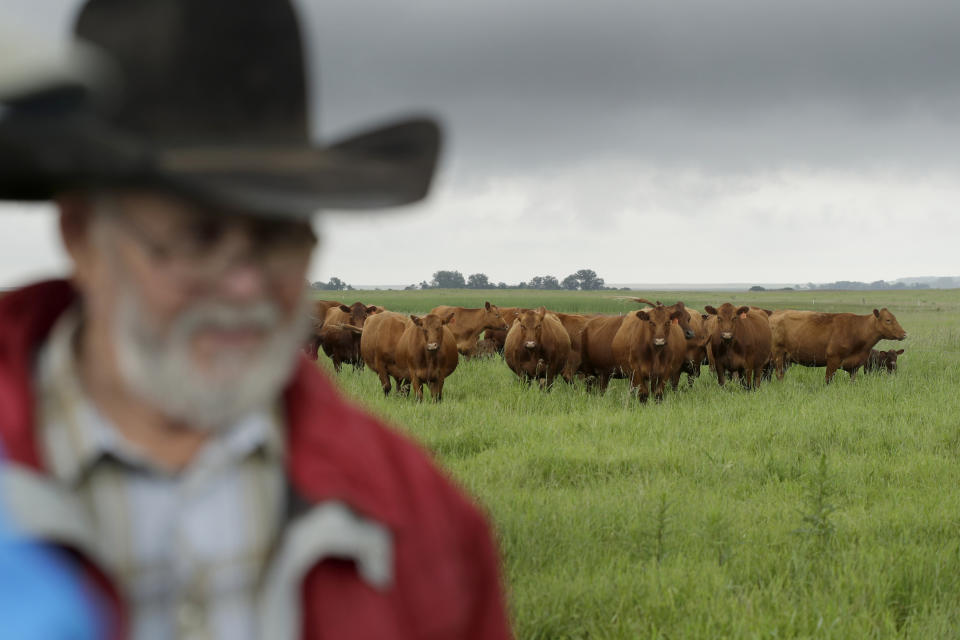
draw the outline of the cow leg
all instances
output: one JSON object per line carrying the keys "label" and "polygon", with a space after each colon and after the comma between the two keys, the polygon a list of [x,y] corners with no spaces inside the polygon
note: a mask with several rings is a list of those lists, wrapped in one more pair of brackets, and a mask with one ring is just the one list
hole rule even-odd
{"label": "cow leg", "polygon": [[719,386],[723,387],[726,381],[725,372],[725,367],[715,362],[714,363]]}
{"label": "cow leg", "polygon": [[656,403],[661,403],[663,399],[666,382],[666,377],[658,376],[652,380],[651,388],[653,388],[654,398]]}
{"label": "cow leg", "polygon": [[774,368],[776,372],[777,379],[781,381],[783,380],[785,374],[786,364],[786,360],[785,353],[776,353],[773,360],[774,364]]}
{"label": "cow leg", "polygon": [[840,364],[838,360],[830,358],[832,359],[828,359],[826,366],[826,382],[828,385],[831,381]]}
{"label": "cow leg", "polygon": [[338,375],[341,371],[341,360],[337,357],[332,357],[332,360],[335,371]]}
{"label": "cow leg", "polygon": [[416,398],[418,402],[422,402],[423,398],[422,382],[417,376],[412,376],[411,381],[411,385],[415,394]]}
{"label": "cow leg", "polygon": [[846,368],[844,369],[848,372],[851,381],[854,381],[856,377],[857,371],[860,367],[858,365],[854,365],[856,366]]}
{"label": "cow leg", "polygon": [[405,379],[394,377],[395,382],[398,394],[404,397],[408,396],[410,392],[410,381]]}
{"label": "cow leg", "polygon": [[[385,397],[388,396],[391,390],[391,386],[390,377],[385,368],[383,368],[378,371],[378,375]],[[398,386],[398,393],[399,391],[399,384]]]}
{"label": "cow leg", "polygon": [[640,403],[645,404],[648,400],[650,392],[649,389],[649,380],[645,377],[641,377],[638,382],[637,389],[637,397]]}
{"label": "cow leg", "polygon": [[442,379],[437,379],[429,382],[428,384],[432,397],[433,401],[439,403],[442,399],[442,389],[443,383]]}

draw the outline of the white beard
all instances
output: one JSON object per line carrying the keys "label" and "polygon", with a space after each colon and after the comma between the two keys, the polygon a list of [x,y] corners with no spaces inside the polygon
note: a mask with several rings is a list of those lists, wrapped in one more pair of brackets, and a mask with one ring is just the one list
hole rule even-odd
{"label": "white beard", "polygon": [[[251,411],[270,409],[289,379],[310,325],[307,309],[309,300],[305,294],[301,301],[301,307],[290,322],[280,323],[281,315],[275,304],[265,302],[246,308],[215,302],[200,302],[183,312],[165,333],[158,332],[144,313],[137,293],[125,283],[119,301],[113,335],[119,371],[130,390],[171,418],[183,422],[186,427],[202,431],[214,431],[229,427]],[[221,355],[204,368],[198,366],[191,352],[191,340],[198,329],[211,328],[254,328],[268,333],[264,343],[252,353],[246,351]]]}

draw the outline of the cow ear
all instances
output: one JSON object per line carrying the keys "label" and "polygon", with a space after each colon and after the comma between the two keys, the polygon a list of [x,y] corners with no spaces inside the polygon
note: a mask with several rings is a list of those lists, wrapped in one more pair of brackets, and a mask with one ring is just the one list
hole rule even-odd
{"label": "cow ear", "polygon": [[900,355],[904,353],[904,349],[900,349],[896,351],[897,356],[898,355]]}
{"label": "cow ear", "polygon": [[455,313],[452,312],[443,320],[443,324],[450,324],[454,323],[455,317]]}
{"label": "cow ear", "polygon": [[701,319],[703,320],[707,320],[709,316],[709,314],[703,313],[705,314],[701,314]]}
{"label": "cow ear", "polygon": [[338,306],[340,310],[346,313],[350,313],[351,309],[347,306],[342,304]]}
{"label": "cow ear", "polygon": [[488,311],[491,309],[491,305],[489,301],[485,301],[485,305],[484,306],[487,311]]}
{"label": "cow ear", "polygon": [[422,319],[415,315],[411,315],[409,316],[413,322],[416,326],[422,327]]}
{"label": "cow ear", "polygon": [[740,306],[736,311],[736,315],[743,319],[749,311],[751,309],[747,306]]}
{"label": "cow ear", "polygon": [[645,311],[641,310],[636,312],[636,316],[641,320],[647,321],[651,317]]}
{"label": "cow ear", "polygon": [[767,314],[765,315],[771,316],[773,315],[773,311],[772,310],[764,309],[762,310]]}
{"label": "cow ear", "polygon": [[[678,309],[671,313],[669,317],[671,321],[675,322],[685,315],[685,311]],[[687,319],[689,320],[689,316]]]}
{"label": "cow ear", "polygon": [[874,307],[873,312],[874,316],[878,318],[879,318],[880,314],[879,310],[875,308]]}
{"label": "cow ear", "polygon": [[710,315],[717,315],[717,310],[712,306],[708,305],[705,307],[705,311]]}
{"label": "cow ear", "polygon": [[373,314],[377,313],[377,307],[372,305],[367,307],[366,308],[366,312],[369,314]]}
{"label": "cow ear", "polygon": [[538,308],[537,312],[541,319],[545,316],[547,311],[545,307],[543,306],[542,306]]}

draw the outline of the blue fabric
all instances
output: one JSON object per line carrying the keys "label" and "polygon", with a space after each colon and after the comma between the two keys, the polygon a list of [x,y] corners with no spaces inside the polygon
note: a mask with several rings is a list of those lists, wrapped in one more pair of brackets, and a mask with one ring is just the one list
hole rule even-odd
{"label": "blue fabric", "polygon": [[48,545],[27,539],[16,532],[0,502],[0,637],[11,640],[94,640],[105,636],[105,626],[92,595],[83,588],[83,578],[63,552]]}

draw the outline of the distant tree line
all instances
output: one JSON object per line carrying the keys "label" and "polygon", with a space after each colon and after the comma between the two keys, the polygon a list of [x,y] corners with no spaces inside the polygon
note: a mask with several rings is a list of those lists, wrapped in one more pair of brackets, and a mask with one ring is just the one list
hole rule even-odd
{"label": "distant tree line", "polygon": [[909,285],[901,281],[893,282],[887,282],[882,280],[878,280],[870,283],[855,281],[844,281],[846,280],[817,285],[813,283],[808,283],[805,288],[811,290],[891,290],[914,289],[927,289],[931,288],[929,284],[919,282],[915,282]]}
{"label": "distant tree line", "polygon": [[331,277],[328,282],[319,281],[311,283],[310,287],[316,290],[337,291],[353,291],[354,287],[344,282],[339,277]]}
{"label": "distant tree line", "polygon": [[422,281],[417,285],[408,285],[405,290],[424,289],[526,289],[549,290],[580,290],[584,291],[603,290],[611,290],[615,288],[605,286],[605,280],[597,276],[596,272],[590,269],[581,269],[576,272],[567,276],[562,281],[553,275],[534,276],[527,281],[523,281],[513,285],[502,282],[493,283],[485,273],[474,273],[466,277],[459,271],[440,270],[434,273],[430,282]]}

